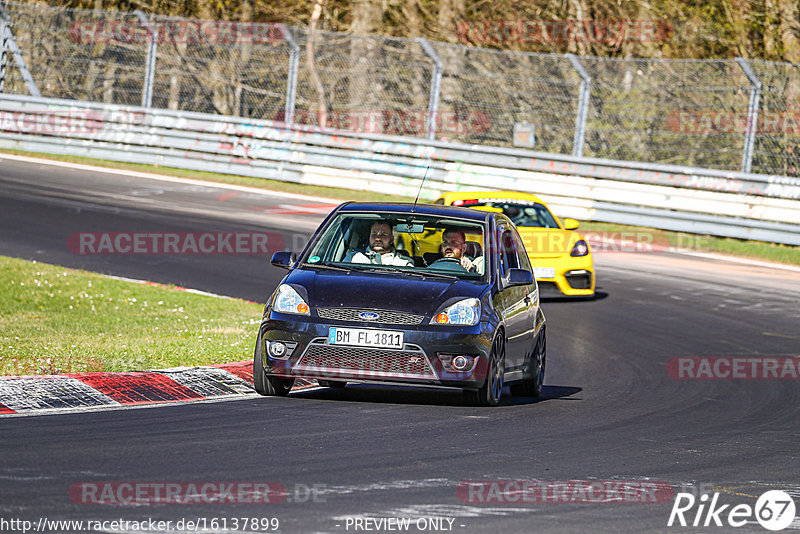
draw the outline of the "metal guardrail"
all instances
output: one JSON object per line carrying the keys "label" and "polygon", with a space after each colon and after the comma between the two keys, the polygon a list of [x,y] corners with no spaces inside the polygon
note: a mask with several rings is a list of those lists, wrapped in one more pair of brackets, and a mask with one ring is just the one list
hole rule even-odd
{"label": "metal guardrail", "polygon": [[[577,156],[659,163],[800,177],[800,71],[794,63],[743,59],[693,60],[597,57],[505,51],[431,41],[322,31],[279,24],[196,20],[133,12],[65,8],[1,1],[9,50],[3,92],[90,101],[217,114],[311,125],[336,119],[363,133],[506,147],[534,139],[536,151]],[[514,133],[535,131],[535,136]]]}
{"label": "metal guardrail", "polygon": [[0,147],[227,173],[302,183],[375,191],[413,197],[423,177],[427,175],[421,198],[431,200],[444,191],[478,189],[509,189],[536,193],[560,215],[589,220],[631,224],[688,232],[800,245],[800,179],[794,178],[575,157],[480,145],[467,145],[380,135],[355,134],[300,126],[289,127],[284,123],[207,114],[0,94]]}

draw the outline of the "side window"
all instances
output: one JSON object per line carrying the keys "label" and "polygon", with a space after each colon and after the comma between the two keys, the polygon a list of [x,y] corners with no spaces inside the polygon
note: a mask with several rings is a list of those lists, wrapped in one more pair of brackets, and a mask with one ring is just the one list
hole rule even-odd
{"label": "side window", "polygon": [[531,271],[532,270],[529,258],[521,238],[517,232],[513,232],[515,248],[516,249],[519,268],[525,269]]}
{"label": "side window", "polygon": [[514,237],[511,231],[501,226],[499,243],[500,247],[500,263],[502,276],[505,276],[509,268],[518,268],[518,260],[515,248]]}

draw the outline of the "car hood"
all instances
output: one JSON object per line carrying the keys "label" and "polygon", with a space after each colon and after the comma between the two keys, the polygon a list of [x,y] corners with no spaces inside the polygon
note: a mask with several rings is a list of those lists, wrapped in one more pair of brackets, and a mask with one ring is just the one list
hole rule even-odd
{"label": "car hood", "polygon": [[432,314],[446,300],[456,297],[468,298],[473,297],[479,298],[486,286],[483,282],[437,278],[421,278],[414,276],[401,276],[395,273],[321,270],[299,268],[292,271],[284,282],[305,289],[310,307],[334,307],[376,309],[387,309],[420,314]]}
{"label": "car hood", "polygon": [[576,232],[571,230],[551,229],[527,227],[517,227],[529,257],[541,259],[550,258],[556,258],[570,254],[574,243],[583,238]]}

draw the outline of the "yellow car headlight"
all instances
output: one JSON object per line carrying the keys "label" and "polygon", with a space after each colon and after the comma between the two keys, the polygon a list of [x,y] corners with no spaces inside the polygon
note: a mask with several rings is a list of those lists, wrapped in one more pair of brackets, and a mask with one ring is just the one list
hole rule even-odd
{"label": "yellow car headlight", "polygon": [[575,243],[569,256],[576,257],[582,257],[588,255],[589,251],[589,247],[585,240],[580,240]]}

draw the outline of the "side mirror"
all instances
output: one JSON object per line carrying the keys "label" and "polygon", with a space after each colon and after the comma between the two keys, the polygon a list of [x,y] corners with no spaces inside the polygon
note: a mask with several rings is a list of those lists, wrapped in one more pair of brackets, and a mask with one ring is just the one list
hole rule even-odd
{"label": "side mirror", "polygon": [[280,251],[274,253],[271,260],[271,264],[277,267],[286,269],[290,269],[297,260],[297,255],[295,252],[287,251]]}
{"label": "side mirror", "polygon": [[514,268],[510,268],[508,272],[506,283],[507,287],[523,285],[529,285],[533,283],[533,275],[531,271],[524,269]]}
{"label": "side mirror", "polygon": [[566,218],[564,219],[563,220],[564,228],[567,230],[576,230],[579,226],[579,222],[576,220],[572,218]]}

